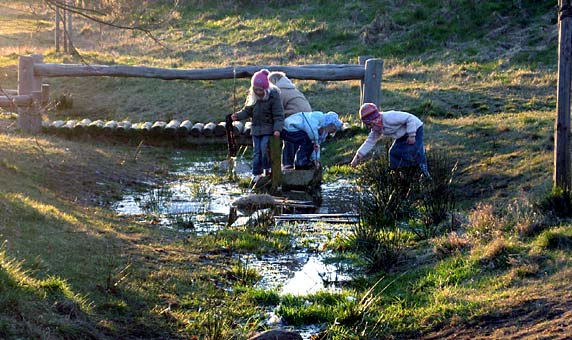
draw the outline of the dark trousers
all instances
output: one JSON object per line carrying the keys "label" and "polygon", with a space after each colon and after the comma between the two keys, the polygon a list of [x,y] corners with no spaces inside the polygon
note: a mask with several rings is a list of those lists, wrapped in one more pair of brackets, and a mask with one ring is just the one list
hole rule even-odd
{"label": "dark trousers", "polygon": [[313,151],[313,143],[308,136],[305,131],[300,131],[290,132],[284,129],[281,132],[281,137],[283,140],[293,144],[293,147],[297,150],[296,154],[295,165],[298,167],[304,167],[310,165],[310,158]]}

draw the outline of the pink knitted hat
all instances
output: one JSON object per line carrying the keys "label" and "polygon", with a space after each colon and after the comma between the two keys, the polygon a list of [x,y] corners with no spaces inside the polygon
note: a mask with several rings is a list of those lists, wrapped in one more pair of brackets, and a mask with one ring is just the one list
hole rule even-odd
{"label": "pink knitted hat", "polygon": [[359,112],[361,120],[365,123],[370,122],[380,117],[380,113],[376,105],[372,103],[364,103],[361,107]]}
{"label": "pink knitted hat", "polygon": [[269,82],[268,78],[269,72],[267,69],[261,69],[261,70],[255,73],[254,74],[251,80],[251,83],[252,87],[256,87],[260,88],[265,89],[265,90],[269,88]]}

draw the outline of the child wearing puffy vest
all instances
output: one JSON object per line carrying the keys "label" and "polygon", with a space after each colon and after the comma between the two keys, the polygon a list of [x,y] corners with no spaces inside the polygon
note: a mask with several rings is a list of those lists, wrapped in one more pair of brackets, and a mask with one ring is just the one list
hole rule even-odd
{"label": "child wearing puffy vest", "polygon": [[413,114],[401,111],[388,111],[380,112],[375,104],[371,103],[364,103],[360,109],[360,117],[365,126],[371,130],[367,138],[357,151],[351,163],[351,167],[355,167],[375,145],[382,136],[392,137],[394,141],[389,151],[389,160],[390,168],[394,169],[404,167],[419,166],[424,176],[430,178],[424,146],[423,137],[423,122]]}

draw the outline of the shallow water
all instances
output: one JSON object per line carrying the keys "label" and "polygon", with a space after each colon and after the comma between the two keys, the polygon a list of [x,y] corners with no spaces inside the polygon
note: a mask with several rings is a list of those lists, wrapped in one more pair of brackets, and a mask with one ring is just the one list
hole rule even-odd
{"label": "shallow water", "polygon": [[[229,211],[233,201],[250,193],[242,191],[235,183],[226,180],[227,174],[221,170],[220,162],[208,161],[180,165],[170,176],[176,179],[161,184],[146,192],[136,192],[126,193],[122,200],[116,203],[113,207],[118,214],[137,216],[143,221],[155,224],[161,227],[172,228],[198,236],[225,228]],[[257,284],[259,288],[279,290],[280,294],[305,295],[312,294],[322,290],[338,292],[344,284],[351,280],[347,270],[336,264],[329,264],[327,260],[330,254],[323,251],[325,243],[337,235],[343,235],[349,232],[350,225],[342,223],[306,222],[299,223],[279,221],[272,228],[285,229],[294,236],[292,252],[286,254],[257,256],[253,254],[238,256],[245,266],[255,269],[262,277]],[[322,185],[322,201],[317,213],[325,214],[354,212],[353,197],[351,193],[352,183],[346,180],[341,180]],[[237,162],[236,171],[238,177],[250,177],[250,170],[247,163]],[[316,332],[316,326],[310,325],[298,330],[305,339],[310,339],[310,334]],[[270,311],[269,320],[273,317]]]}

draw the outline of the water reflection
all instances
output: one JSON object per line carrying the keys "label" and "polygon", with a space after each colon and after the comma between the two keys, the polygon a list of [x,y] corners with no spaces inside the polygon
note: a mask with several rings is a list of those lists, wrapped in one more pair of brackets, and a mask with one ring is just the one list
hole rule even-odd
{"label": "water reflection", "polygon": [[[138,216],[142,221],[199,235],[212,232],[225,228],[231,203],[246,193],[239,189],[235,182],[226,181],[226,175],[218,162],[207,161],[182,164],[170,174],[175,180],[161,184],[146,192],[136,192],[126,193],[122,200],[114,204],[115,211],[121,215]],[[332,292],[338,292],[344,284],[351,280],[347,269],[338,264],[328,263],[329,253],[324,251],[325,246],[332,238],[344,235],[349,232],[350,226],[346,223],[326,223],[318,221],[308,221],[297,223],[293,221],[278,221],[272,228],[281,228],[293,235],[293,251],[289,253],[257,256],[253,254],[238,256],[244,265],[257,271],[263,278],[256,284],[261,288],[279,290],[281,294],[306,295],[325,290]],[[351,191],[352,183],[346,180],[341,180],[322,185],[322,202],[318,212],[319,214],[350,213],[355,212],[354,201]],[[248,164],[239,162],[235,169],[239,177],[251,176]],[[316,331],[315,327],[310,325],[307,334],[303,334],[304,339],[309,339],[309,334]]]}

